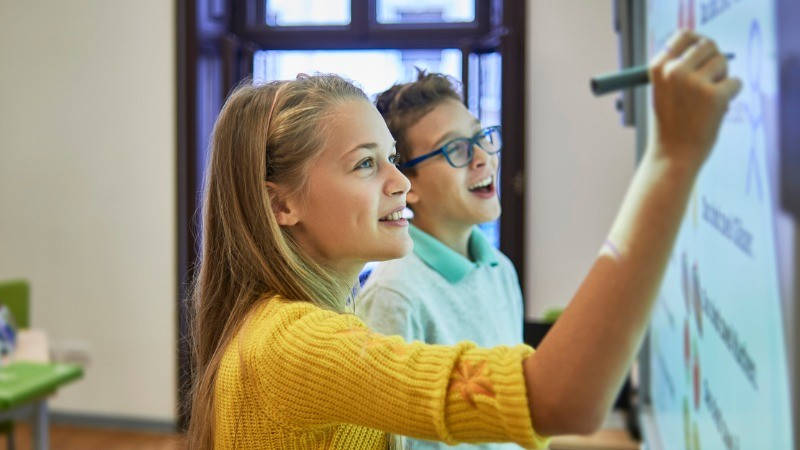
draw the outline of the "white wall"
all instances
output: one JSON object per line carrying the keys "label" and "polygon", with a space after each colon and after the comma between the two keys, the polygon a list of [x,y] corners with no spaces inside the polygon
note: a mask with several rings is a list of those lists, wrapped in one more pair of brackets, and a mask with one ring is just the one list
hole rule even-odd
{"label": "white wall", "polygon": [[92,360],[83,380],[63,389],[52,403],[53,410],[86,414],[104,414],[156,420],[174,420],[176,399],[176,359],[175,294],[176,290],[175,197],[176,174],[175,3],[163,0],[131,1],[83,0],[60,1],[0,0],[0,278],[25,277],[32,282],[32,326],[47,330],[55,347],[87,347]]}
{"label": "white wall", "polygon": [[527,122],[526,189],[527,201],[526,296],[528,318],[538,318],[549,308],[566,306],[589,268],[609,229],[633,172],[635,162],[634,129],[622,127],[614,106],[615,96],[596,98],[589,91],[590,76],[618,69],[617,36],[612,27],[612,0],[530,0],[528,4],[527,43]]}

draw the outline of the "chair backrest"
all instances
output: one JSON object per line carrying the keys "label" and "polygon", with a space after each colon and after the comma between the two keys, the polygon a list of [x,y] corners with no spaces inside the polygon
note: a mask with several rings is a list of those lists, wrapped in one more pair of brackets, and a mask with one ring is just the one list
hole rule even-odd
{"label": "chair backrest", "polygon": [[15,323],[18,328],[27,328],[30,326],[29,319],[29,307],[30,287],[27,280],[18,279],[14,280],[6,280],[0,281],[0,304],[6,305],[13,317]]}

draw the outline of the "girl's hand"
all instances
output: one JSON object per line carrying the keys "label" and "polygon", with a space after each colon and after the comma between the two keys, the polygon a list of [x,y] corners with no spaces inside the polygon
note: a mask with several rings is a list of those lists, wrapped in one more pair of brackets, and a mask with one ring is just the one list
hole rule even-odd
{"label": "girl's hand", "polygon": [[655,158],[665,158],[670,163],[696,171],[702,166],[716,140],[720,124],[731,100],[741,90],[741,80],[728,77],[727,57],[721,54],[713,41],[689,31],[681,30],[674,35],[665,49],[652,60],[650,67],[650,76],[653,87],[653,98],[655,113],[655,121],[649,147]]}

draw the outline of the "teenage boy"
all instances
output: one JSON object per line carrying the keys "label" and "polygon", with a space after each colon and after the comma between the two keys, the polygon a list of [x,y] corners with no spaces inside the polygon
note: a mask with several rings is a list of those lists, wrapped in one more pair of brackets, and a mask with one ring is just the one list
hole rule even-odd
{"label": "teenage boy", "polygon": [[[464,105],[452,82],[445,75],[420,72],[417,81],[394,86],[377,97],[376,104],[395,139],[401,169],[412,183],[406,203],[413,213],[409,233],[414,243],[414,251],[406,257],[378,264],[368,278],[356,301],[356,311],[373,330],[386,334],[400,334],[408,340],[419,340],[429,343],[451,345],[466,340],[488,347],[522,344],[523,302],[516,271],[508,258],[493,247],[476,225],[499,218],[500,207],[496,186],[499,153],[502,147],[501,131],[498,126],[483,127]],[[410,449],[439,449],[452,448],[440,443],[409,440]],[[512,444],[487,444],[483,445],[460,445],[455,448],[491,449],[519,448]]]}

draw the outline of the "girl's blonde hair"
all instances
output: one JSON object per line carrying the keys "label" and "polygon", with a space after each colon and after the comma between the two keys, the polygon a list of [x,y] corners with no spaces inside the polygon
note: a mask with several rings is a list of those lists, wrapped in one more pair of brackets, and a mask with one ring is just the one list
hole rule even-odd
{"label": "girl's blonde hair", "polygon": [[288,231],[278,225],[265,181],[270,181],[301,195],[306,184],[307,170],[325,144],[325,118],[331,114],[334,106],[353,99],[368,100],[365,94],[351,83],[335,75],[300,75],[296,80],[275,82],[258,86],[248,83],[241,85],[227,98],[214,127],[204,189],[201,261],[190,301],[192,353],[194,367],[188,442],[190,449],[209,449],[213,447],[214,406],[213,395],[216,374],[225,349],[244,321],[248,312],[258,301],[277,295],[292,300],[307,301],[327,309],[342,312],[352,287],[306,256]]}

